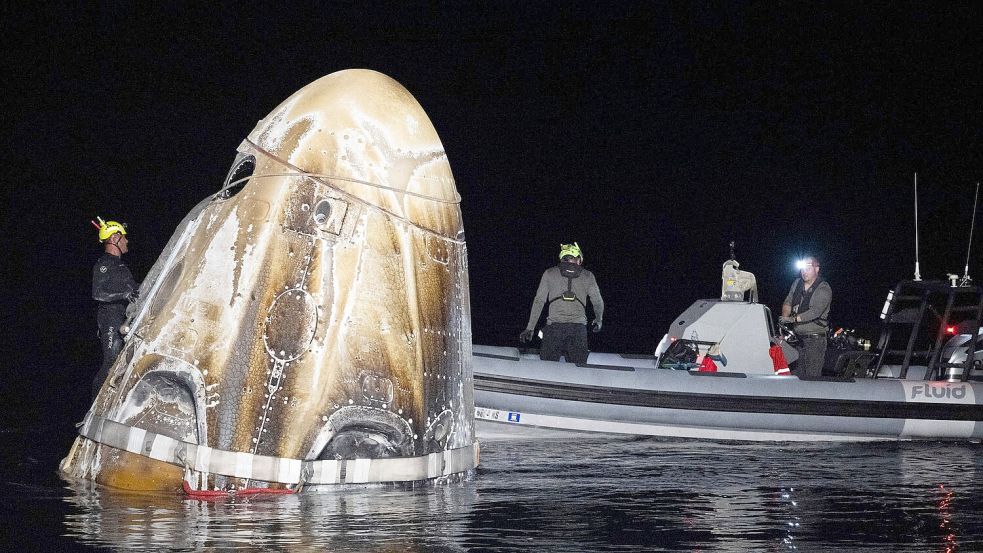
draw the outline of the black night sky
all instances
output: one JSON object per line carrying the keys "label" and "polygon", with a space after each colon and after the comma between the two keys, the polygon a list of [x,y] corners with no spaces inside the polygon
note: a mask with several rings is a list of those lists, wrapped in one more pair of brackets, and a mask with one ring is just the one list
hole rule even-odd
{"label": "black night sky", "polygon": [[[254,11],[232,4],[223,8],[150,8],[139,2],[92,7],[3,8],[4,147],[4,326],[14,355],[6,359],[5,394],[26,417],[38,415],[38,394],[22,392],[38,382],[75,417],[87,409],[89,383],[99,361],[89,275],[100,249],[88,220],[97,215],[129,222],[133,249],[126,259],[140,280],[186,212],[202,198],[218,190],[240,143],[256,122],[297,89],[333,71],[357,67],[378,70],[400,81],[426,109],[445,146],[460,191],[469,251],[473,331],[476,342],[516,346],[541,272],[553,262],[560,242],[578,240],[606,301],[605,329],[591,343],[599,351],[651,352],[672,319],[695,299],[719,295],[721,266],[734,239],[741,267],[757,274],[762,301],[777,309],[795,274],[791,262],[802,253],[816,253],[834,290],[832,324],[877,331],[877,315],[887,290],[914,268],[913,173],[918,172],[922,275],[930,279],[963,272],[976,182],[983,177],[983,8],[974,3],[923,2],[882,4],[726,3],[721,10],[702,3],[491,2],[417,6],[376,2],[332,3]],[[976,228],[970,274],[983,280],[983,239]]]}

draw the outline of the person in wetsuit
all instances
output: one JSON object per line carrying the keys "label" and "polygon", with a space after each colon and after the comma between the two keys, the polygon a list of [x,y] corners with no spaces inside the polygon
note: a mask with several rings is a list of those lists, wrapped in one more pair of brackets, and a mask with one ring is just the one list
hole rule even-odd
{"label": "person in wetsuit", "polygon": [[799,357],[792,372],[798,376],[821,376],[827,343],[827,335],[829,324],[829,314],[832,297],[832,290],[829,284],[819,276],[820,266],[816,257],[810,256],[801,261],[800,276],[792,285],[782,307],[780,322],[794,325],[793,330],[800,341],[796,347]]}
{"label": "person in wetsuit", "polygon": [[93,270],[92,297],[98,302],[97,313],[98,334],[100,339],[103,357],[101,365],[93,380],[92,387],[93,398],[97,395],[123,345],[123,337],[119,329],[126,317],[126,310],[129,303],[135,300],[139,287],[130,270],[120,257],[128,251],[128,240],[125,226],[115,221],[104,221],[99,217],[99,223],[92,222],[99,228],[99,239],[104,245],[104,252],[95,263]]}
{"label": "person in wetsuit", "polygon": [[540,356],[542,360],[559,361],[561,355],[570,363],[586,363],[588,355],[586,304],[590,300],[595,315],[590,327],[592,333],[601,330],[604,305],[594,274],[582,267],[583,257],[578,243],[572,244],[562,244],[559,255],[560,263],[548,269],[543,274],[532,307],[527,327],[520,335],[519,340],[524,343],[531,341],[535,327],[540,317],[544,305],[549,305],[547,323],[544,328]]}

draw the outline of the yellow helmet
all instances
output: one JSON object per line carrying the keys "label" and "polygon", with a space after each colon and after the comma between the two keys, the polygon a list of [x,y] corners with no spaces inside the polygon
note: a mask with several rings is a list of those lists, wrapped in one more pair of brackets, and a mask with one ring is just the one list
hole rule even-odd
{"label": "yellow helmet", "polygon": [[559,255],[559,259],[562,260],[566,256],[570,256],[583,258],[581,250],[578,244],[575,242],[572,244],[561,244]]}
{"label": "yellow helmet", "polygon": [[99,242],[103,242],[109,238],[114,234],[119,233],[123,235],[127,234],[125,227],[125,224],[114,221],[104,221],[101,217],[97,217],[98,224],[95,220],[90,222],[98,229]]}

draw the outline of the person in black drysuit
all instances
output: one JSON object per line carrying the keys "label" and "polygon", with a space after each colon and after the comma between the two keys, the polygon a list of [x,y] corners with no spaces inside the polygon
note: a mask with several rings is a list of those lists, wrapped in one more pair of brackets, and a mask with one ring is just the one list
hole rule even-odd
{"label": "person in black drysuit", "polygon": [[123,347],[123,337],[119,329],[125,320],[127,305],[136,299],[137,292],[139,287],[130,270],[122,260],[120,256],[128,251],[128,241],[125,228],[122,224],[112,221],[104,222],[100,219],[98,224],[100,241],[104,244],[104,252],[95,263],[93,270],[92,298],[98,302],[97,315],[98,334],[100,339],[103,357],[101,365],[93,380],[92,387],[93,399],[97,395],[109,373],[110,368]]}

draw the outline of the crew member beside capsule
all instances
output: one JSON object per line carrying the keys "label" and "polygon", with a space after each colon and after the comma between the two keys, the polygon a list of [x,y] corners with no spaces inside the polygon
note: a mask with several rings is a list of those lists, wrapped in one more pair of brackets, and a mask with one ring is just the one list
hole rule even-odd
{"label": "crew member beside capsule", "polygon": [[155,491],[187,489],[194,493],[251,489],[296,491],[337,484],[428,480],[466,472],[477,466],[477,444],[474,439],[470,312],[466,249],[458,193],[443,146],[425,112],[409,92],[391,78],[369,70],[344,70],[324,77],[299,90],[263,119],[242,143],[222,190],[198,204],[180,225],[141,287],[140,300],[123,348],[60,469],[68,478],[87,478],[111,487]]}

